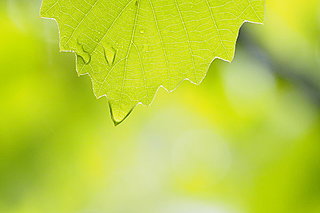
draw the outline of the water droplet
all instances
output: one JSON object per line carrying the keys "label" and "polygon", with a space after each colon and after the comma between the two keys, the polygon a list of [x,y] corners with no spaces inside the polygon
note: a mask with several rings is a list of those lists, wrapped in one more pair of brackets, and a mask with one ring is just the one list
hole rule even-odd
{"label": "water droplet", "polygon": [[147,52],[149,48],[150,47],[146,44],[143,44],[142,46],[142,50],[143,52]]}
{"label": "water droplet", "polygon": [[112,66],[115,60],[116,55],[116,51],[113,47],[108,45],[104,45],[104,56],[109,66]]}
{"label": "water droplet", "polygon": [[126,112],[124,112],[120,110],[114,110],[114,105],[111,104],[111,101],[107,102],[109,103],[109,107],[110,113],[112,120],[113,121],[115,126],[117,126],[123,122],[132,112],[135,107],[136,106],[134,106]]}
{"label": "water droplet", "polygon": [[85,50],[83,45],[78,41],[77,42],[77,50],[76,48],[77,59],[81,59],[85,64],[89,64],[91,61],[91,55]]}
{"label": "water droplet", "polygon": [[146,33],[145,32],[144,29],[141,29],[140,32],[142,34]]}
{"label": "water droplet", "polygon": [[77,54],[77,58],[78,60],[81,59],[87,66],[89,64],[91,60],[91,56],[89,54],[85,56],[83,55]]}

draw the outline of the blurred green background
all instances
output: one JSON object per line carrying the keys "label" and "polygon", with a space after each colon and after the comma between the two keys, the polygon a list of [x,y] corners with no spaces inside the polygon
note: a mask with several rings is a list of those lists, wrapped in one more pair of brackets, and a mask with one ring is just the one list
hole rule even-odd
{"label": "blurred green background", "polygon": [[1,71],[0,90],[0,213],[7,213],[296,213],[320,213],[320,2],[316,0],[267,0],[265,25],[244,24],[237,47],[235,61],[231,64],[221,61],[214,61],[204,82],[198,87],[185,81],[174,93],[168,94],[163,90],[159,92],[151,107],[139,106],[122,125],[114,127],[110,118],[106,98],[96,100],[91,89],[91,83],[88,77],[77,77],[75,69],[75,56],[71,53],[59,53],[57,24],[53,21],[39,18],[40,0],[0,0],[0,67]]}

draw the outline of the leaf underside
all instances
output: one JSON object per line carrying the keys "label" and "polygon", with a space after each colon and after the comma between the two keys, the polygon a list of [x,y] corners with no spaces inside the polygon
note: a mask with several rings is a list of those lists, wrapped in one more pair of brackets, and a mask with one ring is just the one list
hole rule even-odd
{"label": "leaf underside", "polygon": [[108,98],[113,121],[117,124],[124,120],[138,103],[149,105],[152,101],[158,88],[162,86],[170,91],[174,90],[182,81],[187,79],[197,85],[203,80],[212,61],[217,58],[229,61],[233,59],[236,41],[240,27],[246,21],[262,23],[264,8],[264,0],[43,0],[41,11],[41,17],[53,18],[57,21],[60,31],[60,51],[74,51],[77,56],[77,71],[79,75],[89,74],[92,80],[94,93],[98,98],[104,96]]}

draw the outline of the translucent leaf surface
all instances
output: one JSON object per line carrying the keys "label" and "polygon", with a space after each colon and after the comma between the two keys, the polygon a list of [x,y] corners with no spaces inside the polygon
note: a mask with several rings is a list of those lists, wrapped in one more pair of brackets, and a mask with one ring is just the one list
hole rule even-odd
{"label": "translucent leaf surface", "polygon": [[263,18],[264,0],[43,0],[41,15],[48,18],[54,18],[58,23],[60,31],[60,47],[62,51],[74,51],[77,55],[77,70],[80,75],[89,74],[92,80],[94,92],[97,97],[108,96],[113,121],[117,124],[124,120],[138,103],[147,105],[151,103],[157,90],[161,86],[170,91],[174,90],[180,82],[187,79],[196,84],[200,83],[205,76],[211,62],[216,58],[231,61],[234,55],[235,45],[240,26],[246,21],[261,23]]}

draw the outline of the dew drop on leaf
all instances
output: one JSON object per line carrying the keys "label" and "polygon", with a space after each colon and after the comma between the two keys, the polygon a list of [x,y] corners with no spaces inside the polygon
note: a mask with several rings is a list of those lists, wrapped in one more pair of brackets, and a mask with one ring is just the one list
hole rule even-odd
{"label": "dew drop on leaf", "polygon": [[149,46],[145,44],[143,44],[142,46],[142,50],[145,54],[148,50],[148,48]]}
{"label": "dew drop on leaf", "polygon": [[116,51],[115,48],[112,48],[114,47],[107,45],[102,46],[104,47],[104,55],[105,59],[110,67],[111,66],[112,66],[115,60],[116,55]]}
{"label": "dew drop on leaf", "polygon": [[89,64],[91,60],[91,55],[85,50],[83,45],[78,41],[77,42],[77,46],[76,51],[75,51],[77,55],[77,59],[81,59],[85,64]]}
{"label": "dew drop on leaf", "polygon": [[81,59],[86,65],[90,63],[91,60],[91,56],[89,54],[85,56],[78,54],[77,55],[78,60]]}
{"label": "dew drop on leaf", "polygon": [[109,107],[112,120],[115,126],[117,126],[123,122],[132,112],[135,107],[135,106],[130,109],[129,109],[125,111],[114,110],[114,108],[111,103],[111,101],[107,102],[109,103]]}

